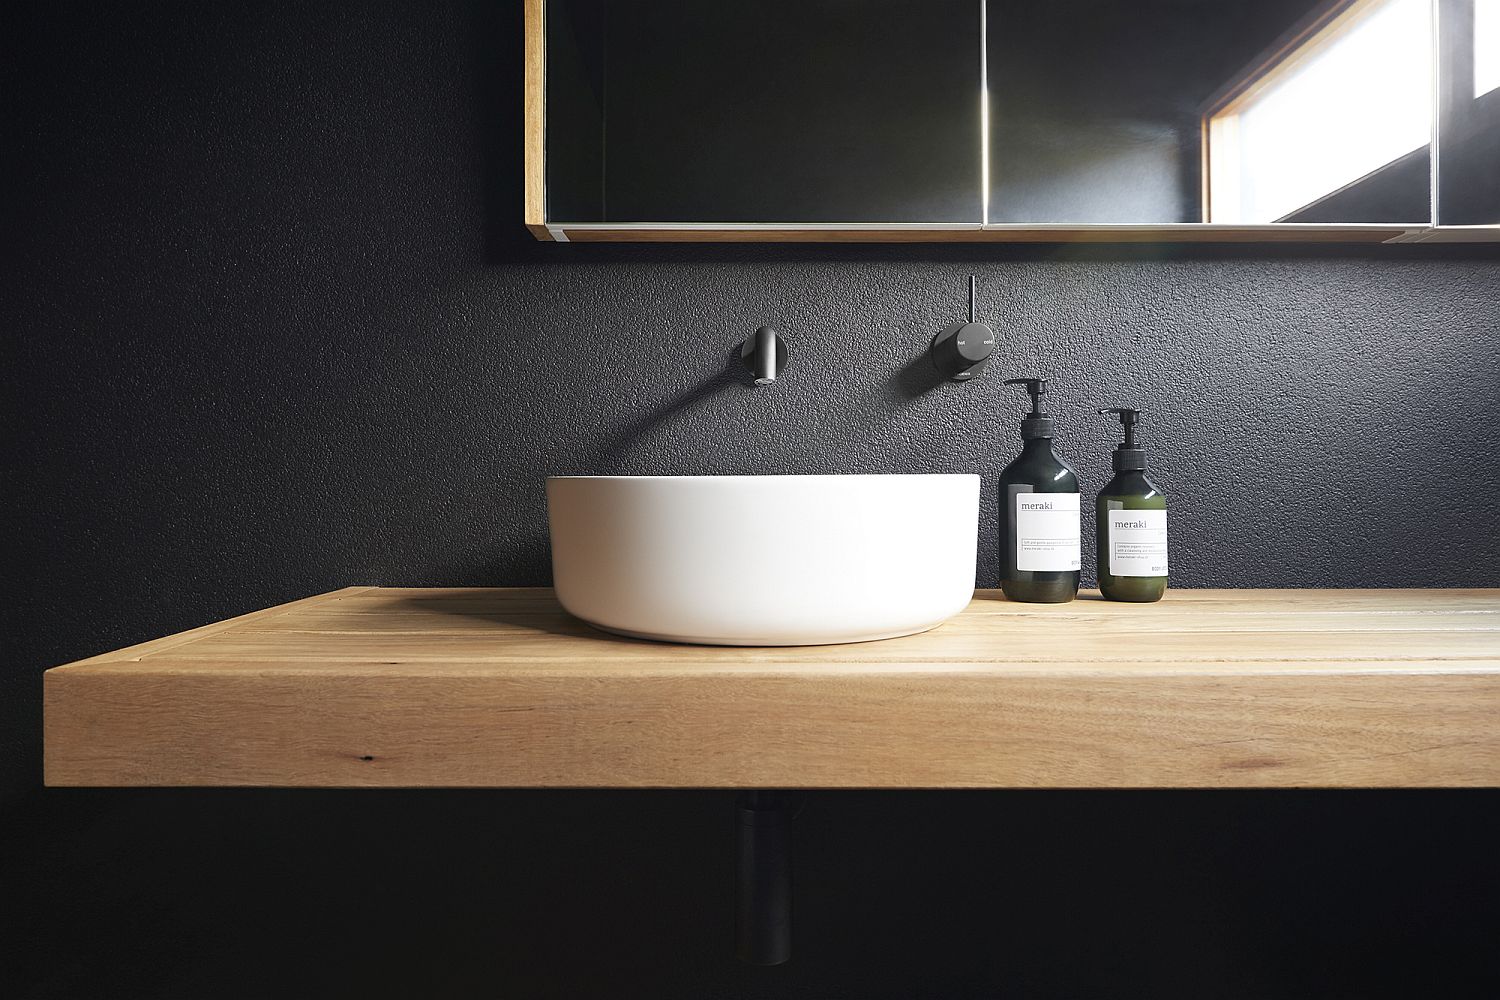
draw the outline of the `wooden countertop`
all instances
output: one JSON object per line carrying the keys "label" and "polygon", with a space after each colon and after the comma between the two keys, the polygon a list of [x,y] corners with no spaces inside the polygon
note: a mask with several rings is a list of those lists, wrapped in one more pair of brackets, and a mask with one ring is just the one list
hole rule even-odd
{"label": "wooden countertop", "polygon": [[854,645],[756,649],[668,645],[604,635],[565,614],[546,589],[395,589],[355,586],[53,669],[45,677],[47,783],[84,786],[861,787],[1327,787],[1500,785],[1500,590],[1227,591],[1178,589],[1157,605],[1125,605],[1084,598],[1067,606],[1012,604],[985,590],[950,623],[923,635]]}

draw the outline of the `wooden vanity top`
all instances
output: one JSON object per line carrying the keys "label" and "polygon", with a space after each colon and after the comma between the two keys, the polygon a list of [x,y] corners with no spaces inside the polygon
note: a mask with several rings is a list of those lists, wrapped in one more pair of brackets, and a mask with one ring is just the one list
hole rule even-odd
{"label": "wooden vanity top", "polygon": [[1089,594],[1067,605],[1017,605],[983,590],[960,616],[923,635],[859,644],[784,649],[675,646],[604,635],[565,614],[548,589],[401,589],[353,586],[53,669],[45,675],[46,780],[54,786],[589,787],[1327,787],[1500,785],[1500,590],[1174,590],[1158,605],[1114,604]]}

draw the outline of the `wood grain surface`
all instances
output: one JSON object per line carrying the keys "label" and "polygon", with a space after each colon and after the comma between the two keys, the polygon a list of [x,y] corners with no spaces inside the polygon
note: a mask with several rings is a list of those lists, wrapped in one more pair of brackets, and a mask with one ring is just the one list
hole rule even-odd
{"label": "wood grain surface", "polygon": [[1500,785],[1500,590],[1173,591],[1158,605],[1115,604],[1087,596],[1067,605],[1017,605],[985,590],[956,619],[924,635],[851,645],[756,649],[670,645],[605,635],[564,613],[546,589],[397,589],[356,586],[53,669],[46,674],[46,781],[52,785],[118,786],[525,787],[1361,787]]}
{"label": "wood grain surface", "polygon": [[[561,222],[553,224],[572,242],[677,242],[700,243],[745,242],[927,243],[958,242],[1045,243],[1324,243],[1382,243],[1402,237],[1416,227],[1326,226],[1209,226],[1202,224],[1158,225],[1060,226],[948,229],[799,228],[793,223],[784,228],[737,228],[729,226],[719,229],[663,224],[662,228],[594,227]],[[549,229],[532,227],[538,238],[552,239]]]}
{"label": "wood grain surface", "polygon": [[523,221],[529,231],[540,240],[549,241],[553,238],[546,225],[546,170],[545,163],[546,141],[546,67],[545,0],[524,0],[524,81],[523,90],[524,152]]}

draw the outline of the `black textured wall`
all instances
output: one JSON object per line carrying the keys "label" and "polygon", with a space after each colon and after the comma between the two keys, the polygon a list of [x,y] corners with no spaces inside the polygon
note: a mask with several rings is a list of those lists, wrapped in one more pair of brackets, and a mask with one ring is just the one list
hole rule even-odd
{"label": "black textured wall", "polygon": [[[800,823],[798,959],[784,970],[746,970],[730,959],[730,797],[722,793],[362,793],[40,790],[40,671],[71,659],[345,584],[546,583],[541,477],[553,472],[983,471],[989,484],[1012,451],[1021,398],[1002,395],[999,375],[1041,372],[1056,379],[1066,448],[1096,488],[1112,430],[1091,408],[1133,402],[1151,413],[1146,440],[1173,505],[1174,578],[1179,585],[1495,585],[1500,263],[1487,248],[1330,250],[762,247],[615,248],[537,245],[519,229],[519,5],[233,3],[23,7],[4,32],[3,389],[5,450],[0,614],[0,995],[26,997],[577,996],[1494,996],[1499,989],[1500,801],[1491,793],[812,795]],[[930,333],[957,315],[971,270],[1005,339],[998,370],[973,384],[920,393],[916,358]],[[780,326],[795,351],[782,383],[749,391],[719,376],[729,347],[763,321]],[[993,541],[984,532],[979,583],[994,583]]]}

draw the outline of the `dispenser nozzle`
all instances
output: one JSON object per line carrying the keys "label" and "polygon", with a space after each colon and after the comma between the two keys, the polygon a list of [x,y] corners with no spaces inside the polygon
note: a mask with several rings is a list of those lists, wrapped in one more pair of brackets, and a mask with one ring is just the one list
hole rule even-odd
{"label": "dispenser nozzle", "polygon": [[1043,415],[1041,407],[1041,398],[1047,391],[1047,383],[1045,379],[1013,379],[1005,380],[1004,385],[1019,384],[1025,386],[1025,391],[1030,394],[1032,408],[1030,416],[1039,416]]}
{"label": "dispenser nozzle", "polygon": [[1007,379],[1004,384],[1008,385],[1017,384],[1022,385],[1031,397],[1031,411],[1021,422],[1021,435],[1024,441],[1040,438],[1052,438],[1054,434],[1054,420],[1042,411],[1041,397],[1047,392],[1047,383],[1045,379]]}
{"label": "dispenser nozzle", "polygon": [[1139,419],[1140,411],[1128,408],[1107,408],[1097,411],[1101,414],[1111,413],[1117,414],[1121,423],[1124,427],[1124,442],[1120,447],[1133,450],[1136,446],[1135,441],[1134,428]]}

